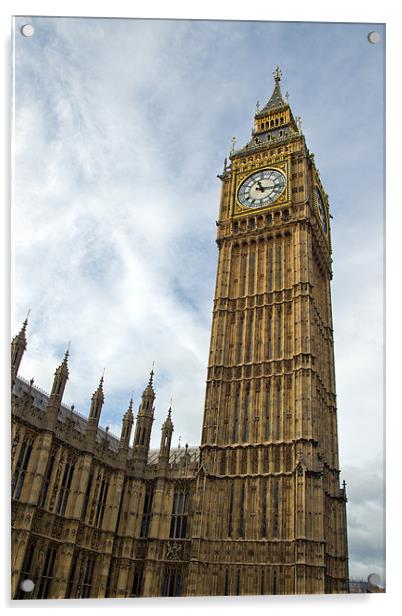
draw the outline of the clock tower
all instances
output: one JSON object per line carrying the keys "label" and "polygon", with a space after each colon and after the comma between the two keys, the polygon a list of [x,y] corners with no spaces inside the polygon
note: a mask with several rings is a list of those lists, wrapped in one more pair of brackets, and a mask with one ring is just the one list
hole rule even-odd
{"label": "clock tower", "polygon": [[348,564],[345,487],[340,487],[330,281],[332,277],[329,203],[311,152],[307,148],[299,117],[295,118],[280,89],[281,71],[275,70],[273,95],[262,109],[257,105],[250,142],[240,149],[233,149],[220,177],[222,184],[217,240],[219,252],[201,446],[201,459],[194,500],[191,557],[186,595],[207,595],[330,593],[348,593]]}

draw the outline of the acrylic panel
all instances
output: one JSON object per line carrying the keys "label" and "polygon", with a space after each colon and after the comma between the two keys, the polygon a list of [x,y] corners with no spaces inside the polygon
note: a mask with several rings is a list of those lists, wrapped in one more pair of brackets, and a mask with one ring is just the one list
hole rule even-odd
{"label": "acrylic panel", "polygon": [[30,17],[13,18],[13,132],[11,416],[12,446],[11,594],[16,600],[314,594],[384,592],[383,359],[384,107],[385,24]]}

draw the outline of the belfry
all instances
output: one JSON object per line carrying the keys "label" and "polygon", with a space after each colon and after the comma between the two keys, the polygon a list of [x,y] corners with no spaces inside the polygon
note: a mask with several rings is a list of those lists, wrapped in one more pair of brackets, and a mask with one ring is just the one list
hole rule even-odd
{"label": "belfry", "polygon": [[[273,94],[264,106],[257,105],[250,141],[238,150],[234,146],[220,176],[222,187],[217,230],[218,262],[201,441],[200,447],[171,447],[174,411],[156,408],[157,391],[152,370],[134,418],[132,397],[124,412],[120,439],[100,427],[101,412],[107,401],[103,375],[91,399],[88,419],[62,403],[68,377],[68,351],[56,371],[50,396],[17,374],[27,345],[27,319],[12,343],[12,597],[18,599],[348,593],[348,558],[345,487],[339,485],[339,470],[331,292],[332,269],[329,202],[312,154],[307,148],[299,117],[295,118],[281,91],[281,71],[275,69]],[[149,448],[155,412],[164,418],[159,451]],[[23,588],[26,580],[33,582],[33,588]]]}

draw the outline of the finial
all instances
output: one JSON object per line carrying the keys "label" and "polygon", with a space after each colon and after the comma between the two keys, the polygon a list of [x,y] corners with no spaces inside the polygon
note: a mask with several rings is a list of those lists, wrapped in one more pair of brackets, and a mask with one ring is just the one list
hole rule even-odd
{"label": "finial", "polygon": [[24,319],[22,330],[25,331],[28,323],[28,318],[30,314],[31,311],[30,307],[27,312],[27,314],[25,320]]}
{"label": "finial", "polygon": [[180,449],[181,445],[181,437],[179,434],[178,443],[178,449]]}
{"label": "finial", "polygon": [[224,168],[223,170],[225,174],[227,170],[227,159],[225,156],[224,163]]}
{"label": "finial", "polygon": [[69,356],[69,352],[71,344],[71,341],[69,341],[67,347],[64,357],[64,358],[63,362],[66,363]]}
{"label": "finial", "polygon": [[32,377],[29,382],[30,386],[29,388],[31,389],[33,385],[34,381],[34,378]]}
{"label": "finial", "polygon": [[149,382],[149,386],[152,386],[153,384],[153,380],[154,372],[153,367],[154,369],[154,360],[152,363],[152,368],[150,374]]}
{"label": "finial", "polygon": [[278,65],[273,73],[275,81],[277,84],[281,81],[282,73],[279,67]]}
{"label": "finial", "polygon": [[286,98],[288,102],[289,99],[289,95],[290,97],[288,90],[285,94],[285,98]]}
{"label": "finial", "polygon": [[260,104],[258,100],[256,103],[256,111],[258,112],[260,108]]}
{"label": "finial", "polygon": [[231,152],[233,153],[235,149],[235,145],[237,140],[236,137],[232,137],[232,147]]}

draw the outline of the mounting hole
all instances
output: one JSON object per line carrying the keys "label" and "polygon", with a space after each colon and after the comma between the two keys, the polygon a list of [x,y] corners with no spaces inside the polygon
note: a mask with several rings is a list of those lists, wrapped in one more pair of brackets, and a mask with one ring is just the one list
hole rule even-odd
{"label": "mounting hole", "polygon": [[33,591],[34,587],[34,583],[33,581],[29,579],[26,579],[21,582],[20,587],[22,591],[28,593]]}
{"label": "mounting hole", "polygon": [[34,33],[34,27],[30,24],[24,24],[21,28],[21,34],[26,37],[31,37]]}
{"label": "mounting hole", "polygon": [[376,31],[373,31],[369,33],[367,38],[370,43],[375,44],[379,43],[381,39],[381,37],[380,33]]}

